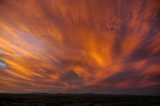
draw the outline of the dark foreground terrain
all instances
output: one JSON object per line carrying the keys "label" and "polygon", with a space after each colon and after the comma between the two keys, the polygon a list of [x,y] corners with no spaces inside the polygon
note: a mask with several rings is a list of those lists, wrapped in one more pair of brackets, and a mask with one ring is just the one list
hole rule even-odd
{"label": "dark foreground terrain", "polygon": [[91,94],[52,94],[0,94],[0,106],[160,106],[160,96],[138,96],[120,95],[109,95]]}

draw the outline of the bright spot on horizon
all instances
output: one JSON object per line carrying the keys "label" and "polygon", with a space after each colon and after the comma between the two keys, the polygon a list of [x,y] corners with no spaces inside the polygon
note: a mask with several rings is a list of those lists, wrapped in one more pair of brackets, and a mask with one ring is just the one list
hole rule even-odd
{"label": "bright spot on horizon", "polygon": [[5,63],[0,61],[0,68],[6,68],[7,66]]}

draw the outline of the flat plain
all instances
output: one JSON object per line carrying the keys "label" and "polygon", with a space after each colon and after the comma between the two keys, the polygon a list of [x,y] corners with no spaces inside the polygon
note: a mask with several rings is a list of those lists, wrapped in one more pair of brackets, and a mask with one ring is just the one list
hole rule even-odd
{"label": "flat plain", "polygon": [[131,95],[114,95],[96,94],[38,94],[34,93],[36,94],[0,94],[0,106],[160,106],[160,96],[147,96],[139,95],[141,96]]}

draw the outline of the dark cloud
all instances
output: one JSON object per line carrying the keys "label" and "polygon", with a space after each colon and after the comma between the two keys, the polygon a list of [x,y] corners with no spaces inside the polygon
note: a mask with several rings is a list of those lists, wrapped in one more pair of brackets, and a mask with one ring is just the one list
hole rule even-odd
{"label": "dark cloud", "polygon": [[71,70],[69,71],[63,75],[62,75],[60,79],[63,81],[72,85],[73,84],[74,85],[78,85],[83,83],[83,78],[81,77],[73,71]]}
{"label": "dark cloud", "polygon": [[147,79],[149,79],[156,82],[160,82],[160,74],[159,73],[157,74],[153,75],[155,76],[151,76]]}

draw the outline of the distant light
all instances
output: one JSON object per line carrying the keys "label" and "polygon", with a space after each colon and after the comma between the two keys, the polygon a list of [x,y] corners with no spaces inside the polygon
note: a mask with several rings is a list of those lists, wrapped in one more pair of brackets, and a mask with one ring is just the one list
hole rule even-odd
{"label": "distant light", "polygon": [[4,68],[8,66],[4,63],[2,62],[1,62],[0,63],[0,68]]}

